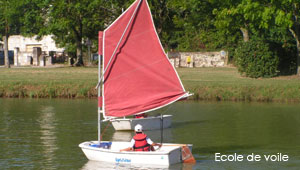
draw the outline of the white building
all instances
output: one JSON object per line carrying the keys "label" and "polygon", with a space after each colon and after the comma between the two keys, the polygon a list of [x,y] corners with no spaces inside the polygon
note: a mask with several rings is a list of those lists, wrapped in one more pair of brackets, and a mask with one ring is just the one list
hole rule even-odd
{"label": "white building", "polygon": [[33,63],[29,60],[32,60],[33,52],[33,47],[37,47],[41,48],[42,55],[47,56],[51,55],[48,53],[51,51],[58,53],[62,53],[64,52],[64,48],[58,48],[55,43],[56,42],[52,39],[51,35],[44,36],[41,40],[36,40],[36,36],[29,38],[31,37],[26,37],[19,35],[13,35],[9,37],[8,42],[8,49],[14,51],[14,65],[29,65]]}
{"label": "white building", "polygon": [[44,36],[41,40],[36,40],[36,36],[29,38],[31,37],[24,37],[20,35],[11,35],[8,40],[8,44],[9,50],[13,50],[17,47],[19,48],[20,52],[32,52],[33,47],[39,47],[43,50],[42,51],[46,52],[53,51],[62,52],[65,50],[62,48],[58,48],[55,43],[55,42],[51,37],[51,35]]}

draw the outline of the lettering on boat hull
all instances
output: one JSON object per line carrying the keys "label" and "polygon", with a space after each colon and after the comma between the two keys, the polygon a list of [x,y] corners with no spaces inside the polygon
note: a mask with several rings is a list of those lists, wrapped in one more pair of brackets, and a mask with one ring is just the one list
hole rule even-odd
{"label": "lettering on boat hull", "polygon": [[115,158],[116,163],[131,163],[131,159],[123,158]]}

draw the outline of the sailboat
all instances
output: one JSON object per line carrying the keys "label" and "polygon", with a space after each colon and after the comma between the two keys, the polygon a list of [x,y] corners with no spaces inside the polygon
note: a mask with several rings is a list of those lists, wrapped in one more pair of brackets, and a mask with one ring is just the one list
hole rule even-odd
{"label": "sailboat", "polygon": [[[138,123],[142,124],[144,130],[153,128],[157,124],[158,128],[171,125],[166,121],[170,116],[166,115],[152,118],[142,118],[137,122],[123,117],[143,114],[163,107],[171,104],[179,100],[187,98],[190,94],[186,92],[182,84],[176,71],[168,59],[164,51],[156,31],[147,0],[136,0],[131,6],[108,27],[103,32],[99,32],[99,80],[97,85],[98,91],[98,141],[92,141],[84,142],[79,145],[89,160],[120,163],[141,164],[145,164],[145,160],[153,165],[168,165],[184,161],[187,155],[191,156],[192,145],[184,144],[169,144],[163,143],[162,146],[155,151],[147,152],[142,152],[138,151],[134,152],[126,151],[120,152],[120,150],[130,146],[130,142],[118,141],[101,141],[100,128],[101,122],[106,121],[110,121],[117,124],[121,122],[131,122],[126,128],[130,129]],[[159,119],[158,123],[153,123],[155,119]],[[105,120],[100,120],[102,114]],[[102,54],[102,62],[100,59]],[[101,61],[103,65],[101,68]]]}

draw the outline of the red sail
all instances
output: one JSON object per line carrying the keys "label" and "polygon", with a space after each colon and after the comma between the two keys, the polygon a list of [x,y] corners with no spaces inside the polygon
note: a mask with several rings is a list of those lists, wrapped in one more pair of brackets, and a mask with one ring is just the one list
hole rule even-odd
{"label": "red sail", "polygon": [[98,53],[99,55],[103,55],[103,31],[99,31],[98,36]]}
{"label": "red sail", "polygon": [[187,96],[183,86],[175,70],[169,61],[163,49],[155,29],[150,10],[146,0],[137,0],[111,25],[104,31],[103,49],[104,57],[104,77],[103,92],[104,116],[113,117],[120,117],[142,113],[157,109],[167,105]]}

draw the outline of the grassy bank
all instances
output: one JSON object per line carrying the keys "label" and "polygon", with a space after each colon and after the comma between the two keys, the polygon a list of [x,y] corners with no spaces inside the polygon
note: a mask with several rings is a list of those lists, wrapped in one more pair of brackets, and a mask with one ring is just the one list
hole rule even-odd
{"label": "grassy bank", "polygon": [[91,97],[96,97],[97,90],[93,90],[97,83],[97,68],[88,68],[66,67],[64,68],[14,68],[8,69],[4,68],[0,68],[0,97],[21,97],[42,98],[61,97],[68,98]]}
{"label": "grassy bank", "polygon": [[187,90],[191,91],[195,94],[194,97],[195,99],[208,100],[219,100],[242,101],[270,101],[293,102],[300,102],[300,76],[283,76],[274,78],[262,79],[255,79],[243,77],[238,73],[236,68],[199,68],[197,69],[179,69],[179,73]]}
{"label": "grassy bank", "polygon": [[[194,93],[193,99],[206,100],[222,100],[245,101],[275,101],[300,102],[300,78],[297,76],[287,76],[268,79],[253,79],[240,76],[235,68],[179,68],[178,72],[187,91]],[[8,69],[4,68],[0,68],[0,97],[20,97],[43,98],[59,97],[70,98],[97,97],[97,92],[94,88],[97,82],[97,68],[86,68],[66,67],[64,68],[14,68]]]}

